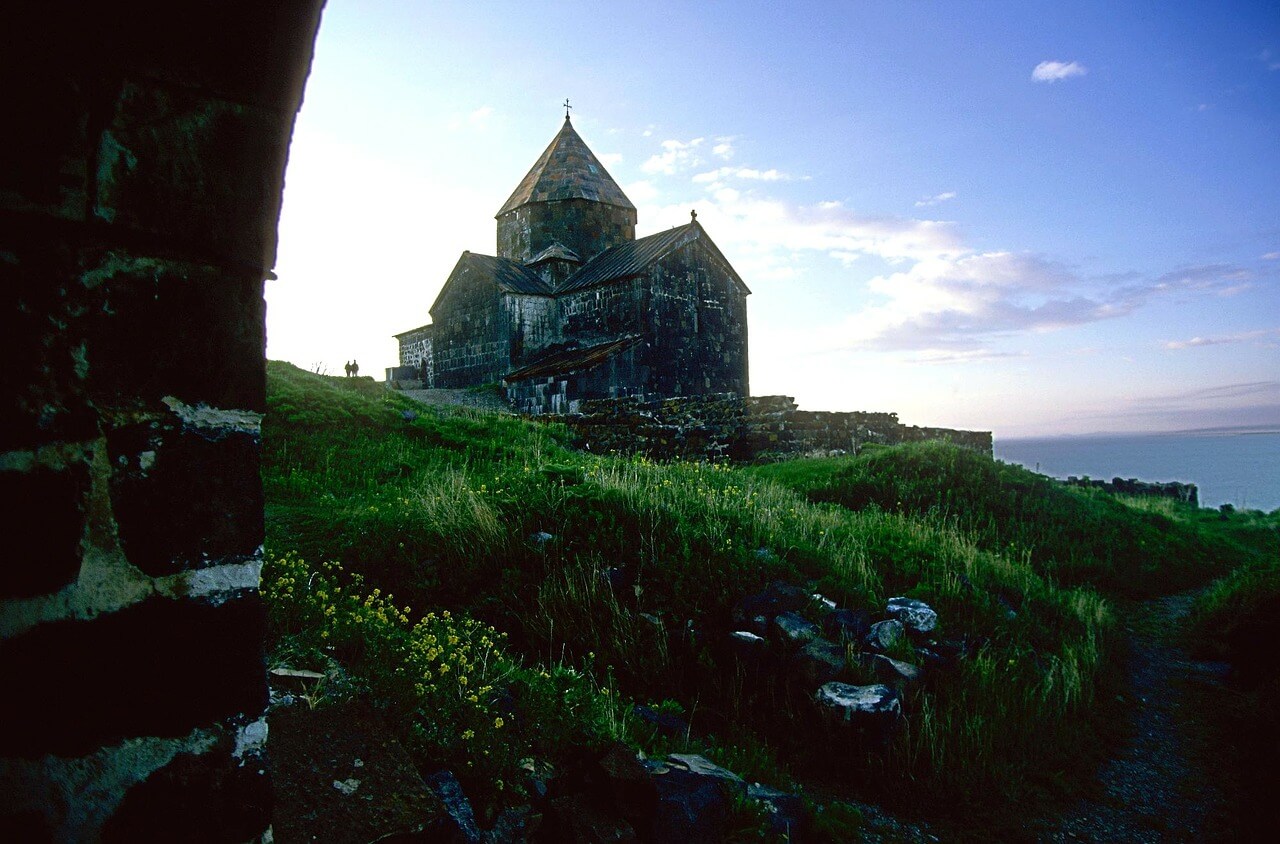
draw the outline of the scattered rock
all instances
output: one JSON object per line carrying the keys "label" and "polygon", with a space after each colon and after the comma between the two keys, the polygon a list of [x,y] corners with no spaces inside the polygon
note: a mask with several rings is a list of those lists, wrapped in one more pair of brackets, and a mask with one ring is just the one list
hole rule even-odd
{"label": "scattered rock", "polygon": [[879,681],[899,689],[920,682],[924,676],[922,670],[917,666],[891,658],[881,654],[862,654],[863,664],[870,667]]}
{"label": "scattered rock", "polygon": [[800,831],[806,818],[806,812],[803,800],[797,795],[788,793],[754,782],[747,788],[747,797],[762,804],[768,810],[770,832],[785,841],[794,842],[799,840]]}
{"label": "scattered rock", "polygon": [[822,620],[822,627],[825,637],[837,642],[861,642],[871,629],[871,615],[865,610],[837,609],[826,614]]}
{"label": "scattered rock", "polygon": [[820,605],[826,611],[833,611],[838,607],[835,601],[818,593],[813,593],[811,596],[812,601],[816,604]]}
{"label": "scattered rock", "polygon": [[889,599],[886,609],[886,614],[902,623],[907,632],[913,636],[920,637],[926,636],[937,627],[938,615],[929,605],[920,600],[904,597],[894,597]]}
{"label": "scattered rock", "polygon": [[761,636],[748,631],[735,631],[728,634],[727,640],[729,653],[740,661],[746,663],[755,663],[764,657],[767,652],[767,641]]}
{"label": "scattered rock", "polygon": [[540,550],[545,548],[545,546],[555,538],[553,535],[544,531],[537,531],[529,536],[529,542]]}
{"label": "scattered rock", "polygon": [[[774,581],[759,593],[745,597],[738,602],[733,611],[734,623],[746,629],[753,629],[753,622],[763,617],[765,626],[777,615],[784,612],[795,612],[804,608],[811,600],[809,593],[799,587],[780,581]],[[763,635],[764,630],[753,630]]]}
{"label": "scattered rock", "polygon": [[545,799],[550,789],[550,784],[555,776],[555,769],[549,762],[531,757],[519,760],[518,765],[523,772],[524,785],[528,794],[536,800]]}
{"label": "scattered rock", "polygon": [[842,674],[846,667],[845,647],[820,638],[808,643],[791,658],[791,673],[796,680],[811,688],[815,687],[836,679]]}
{"label": "scattered rock", "polygon": [[491,829],[484,834],[485,844],[525,844],[540,822],[540,816],[536,815],[530,806],[525,805],[507,808],[498,816]]}
{"label": "scattered rock", "polygon": [[441,800],[448,818],[438,818],[433,832],[445,833],[458,840],[465,841],[469,844],[481,844],[483,837],[476,821],[474,810],[452,771],[444,770],[431,775],[426,781],[429,788]]}
{"label": "scattered rock", "polygon": [[867,646],[876,651],[887,651],[895,647],[905,639],[905,629],[902,623],[895,619],[891,619],[872,624],[866,639]]}
{"label": "scattered rock", "polygon": [[837,722],[870,732],[887,734],[897,723],[901,715],[901,702],[897,691],[883,684],[857,686],[839,682],[828,682],[819,688],[814,698],[822,709]]}
{"label": "scattered rock", "polygon": [[782,644],[793,647],[802,645],[819,637],[820,631],[818,627],[801,616],[797,613],[788,611],[781,613],[774,618],[771,631]]}
{"label": "scattered rock", "polygon": [[336,779],[333,783],[333,787],[346,796],[351,796],[356,792],[360,784],[360,780],[355,778],[348,778],[350,779],[340,781]]}
{"label": "scattered rock", "polygon": [[651,762],[646,765],[658,790],[658,803],[650,838],[656,844],[695,844],[719,840],[723,837],[731,811],[732,798],[746,794],[746,784],[741,778],[701,757],[692,755],[672,755],[665,764]]}

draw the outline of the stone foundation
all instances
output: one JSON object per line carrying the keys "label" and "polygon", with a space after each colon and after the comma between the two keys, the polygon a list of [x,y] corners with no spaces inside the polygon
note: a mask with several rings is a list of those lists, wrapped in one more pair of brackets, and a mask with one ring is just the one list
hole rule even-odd
{"label": "stone foundation", "polygon": [[888,445],[929,440],[944,440],[991,455],[992,433],[902,425],[894,413],[800,411],[791,397],[777,396],[742,398],[728,393],[655,400],[624,398],[581,402],[578,413],[535,416],[537,420],[563,423],[574,431],[584,448],[595,453],[640,453],[659,459],[759,461],[777,457],[855,453],[868,444]]}

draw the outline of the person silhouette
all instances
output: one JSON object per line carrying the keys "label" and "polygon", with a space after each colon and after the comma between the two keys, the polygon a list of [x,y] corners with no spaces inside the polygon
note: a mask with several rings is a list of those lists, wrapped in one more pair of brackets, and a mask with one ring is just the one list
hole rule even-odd
{"label": "person silhouette", "polygon": [[359,366],[357,361],[353,359],[351,363],[351,375],[357,378],[359,370]]}

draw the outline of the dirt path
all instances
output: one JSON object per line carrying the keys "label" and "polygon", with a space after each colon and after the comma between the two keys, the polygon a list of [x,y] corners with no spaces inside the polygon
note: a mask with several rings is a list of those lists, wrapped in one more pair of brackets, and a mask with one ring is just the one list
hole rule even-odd
{"label": "dirt path", "polygon": [[1215,757],[1200,716],[1222,686],[1226,665],[1193,661],[1177,640],[1197,594],[1193,591],[1118,608],[1132,647],[1126,670],[1135,700],[1129,737],[1114,757],[1104,764],[1098,774],[1099,796],[1078,801],[1061,816],[1028,825],[1029,838],[1040,841],[1152,842],[1213,839],[1214,819],[1227,808],[1218,778],[1212,768]]}

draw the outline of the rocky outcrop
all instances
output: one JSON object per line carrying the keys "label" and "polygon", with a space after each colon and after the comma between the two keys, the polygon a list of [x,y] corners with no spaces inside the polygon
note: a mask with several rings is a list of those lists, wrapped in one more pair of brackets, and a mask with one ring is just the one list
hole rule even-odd
{"label": "rocky outcrop", "polygon": [[1082,477],[1070,476],[1064,481],[1067,485],[1101,489],[1108,492],[1133,496],[1170,498],[1195,507],[1199,507],[1197,484],[1172,481],[1168,482],[1148,482],[1132,478],[1126,479],[1115,477],[1110,482]]}

